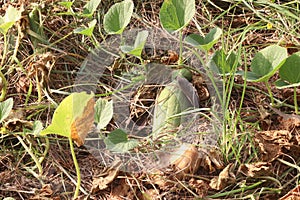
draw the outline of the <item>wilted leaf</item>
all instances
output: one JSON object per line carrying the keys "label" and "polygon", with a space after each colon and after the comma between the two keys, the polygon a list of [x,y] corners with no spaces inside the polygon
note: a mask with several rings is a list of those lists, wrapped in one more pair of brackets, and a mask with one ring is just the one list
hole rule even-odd
{"label": "wilted leaf", "polygon": [[244,164],[243,164],[240,166],[238,171],[242,172],[245,176],[250,177],[255,177],[259,176],[266,175],[270,172],[269,171],[270,164],[266,162],[256,162],[258,163]]}
{"label": "wilted leaf", "polygon": [[234,166],[232,163],[228,165],[222,170],[218,177],[214,177],[209,184],[211,188],[217,190],[221,190],[225,188],[227,186],[235,182],[236,180],[236,178],[233,172]]}
{"label": "wilted leaf", "polygon": [[262,158],[261,158],[263,161],[270,162],[277,158],[282,152],[282,148],[284,147],[288,150],[292,144],[290,142],[292,136],[290,131],[282,130],[273,130],[271,131],[262,131],[255,134],[254,139],[258,146],[259,147]]}
{"label": "wilted leaf", "polygon": [[45,129],[41,133],[41,135],[52,134],[57,134],[66,137],[71,137],[77,145],[77,146],[81,146],[84,142],[84,140],[94,122],[94,106],[95,102],[93,98],[95,94],[87,94],[84,92],[79,93],[73,93],[64,99],[60,104],[55,111],[53,116],[52,123]]}
{"label": "wilted leaf", "polygon": [[121,162],[120,160],[116,160],[113,164],[112,162],[112,166],[106,170],[103,174],[97,176],[93,179],[91,192],[94,193],[98,192],[100,189],[100,191],[106,189],[111,182],[115,179],[118,173],[122,163]]}

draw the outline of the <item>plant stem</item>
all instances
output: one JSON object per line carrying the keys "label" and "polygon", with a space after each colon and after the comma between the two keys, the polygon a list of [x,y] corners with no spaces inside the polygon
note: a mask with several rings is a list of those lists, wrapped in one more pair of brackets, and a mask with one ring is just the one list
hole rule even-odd
{"label": "plant stem", "polygon": [[272,93],[271,88],[268,82],[269,81],[265,81],[265,84],[267,88],[268,92],[270,96],[271,102],[271,106],[272,106],[276,105],[274,103],[274,99]]}
{"label": "plant stem", "polygon": [[298,115],[298,108],[297,95],[297,87],[294,87],[294,100],[295,114]]}
{"label": "plant stem", "polygon": [[2,80],[1,79],[2,83],[2,87],[1,91],[0,102],[2,102],[5,98],[7,91],[7,81],[4,75],[0,69],[0,77]]}
{"label": "plant stem", "polygon": [[42,175],[43,171],[42,167],[38,159],[31,150],[25,143],[22,138],[18,135],[15,135],[24,148],[31,157],[35,163],[37,168],[38,168],[39,174],[40,175]]}
{"label": "plant stem", "polygon": [[180,30],[179,33],[179,40],[180,44],[179,49],[179,57],[178,64],[181,65],[183,64],[182,54],[183,48],[183,40],[182,42],[183,37],[182,30]]}
{"label": "plant stem", "polygon": [[77,178],[77,182],[75,192],[73,198],[74,199],[76,199],[78,197],[80,188],[81,180],[80,170],[76,157],[73,145],[72,139],[70,136],[69,139],[70,148],[73,160],[76,171]]}

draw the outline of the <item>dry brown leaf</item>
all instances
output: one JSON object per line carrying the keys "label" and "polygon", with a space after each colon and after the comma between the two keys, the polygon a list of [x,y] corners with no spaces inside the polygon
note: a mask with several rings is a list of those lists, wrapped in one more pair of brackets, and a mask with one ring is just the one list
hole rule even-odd
{"label": "dry brown leaf", "polygon": [[194,145],[190,144],[182,144],[178,150],[173,153],[170,159],[170,161],[171,165],[185,174],[186,173],[194,174],[198,169],[199,167],[199,153],[197,149]]}
{"label": "dry brown leaf", "polygon": [[292,145],[290,141],[292,137],[291,133],[289,131],[283,130],[273,130],[271,131],[262,131],[255,134],[254,139],[258,146],[259,146],[261,154],[262,154],[262,158],[261,158],[263,161],[270,162],[277,158],[282,152],[282,148],[284,147],[287,149],[289,149],[291,145]]}
{"label": "dry brown leaf", "polygon": [[220,149],[212,148],[209,150],[202,149],[200,152],[200,156],[199,154],[200,160],[200,164],[198,164],[206,170],[210,172],[208,173],[212,173],[216,171],[216,169],[220,169],[224,168],[224,166],[221,152],[218,150]]}
{"label": "dry brown leaf", "polygon": [[94,111],[95,113],[94,107],[95,103],[94,98],[91,98],[87,103],[86,107],[84,108],[83,115],[80,117],[76,118],[74,122],[71,125],[71,136],[75,143],[78,147],[83,145],[86,137],[90,130],[94,122]]}
{"label": "dry brown leaf", "polygon": [[298,185],[298,186],[290,191],[284,196],[279,199],[280,200],[300,200],[300,185]]}
{"label": "dry brown leaf", "polygon": [[222,190],[223,189],[227,186],[235,182],[236,180],[236,178],[233,172],[232,173],[234,166],[231,162],[230,164],[225,167],[221,172],[218,177],[214,177],[211,181],[209,185],[212,189],[218,190]]}
{"label": "dry brown leaf", "polygon": [[243,164],[240,166],[238,171],[239,171],[245,175],[245,176],[250,177],[257,177],[259,176],[268,174],[268,169],[269,171],[270,164],[266,162],[256,162],[258,163],[244,164]]}
{"label": "dry brown leaf", "polygon": [[295,128],[300,126],[300,117],[299,115],[291,114],[286,114],[277,109],[270,106],[270,108],[280,116],[279,120],[280,124],[279,128],[283,130],[287,130],[289,131]]}
{"label": "dry brown leaf", "polygon": [[206,182],[205,181],[193,178],[189,180],[189,186],[191,186],[191,188],[195,189],[196,192],[200,198],[202,198],[206,196],[209,189],[209,184]]}
{"label": "dry brown leaf", "polygon": [[115,160],[111,167],[106,170],[105,171],[105,172],[95,177],[94,178],[92,184],[91,193],[95,193],[102,190],[106,189],[111,182],[115,179],[118,173],[122,163],[120,160]]}
{"label": "dry brown leaf", "polygon": [[126,198],[127,199],[134,199],[134,195],[133,190],[132,192],[130,186],[126,181],[126,179],[121,179],[119,183],[118,183],[116,187],[113,187],[110,195],[110,199],[115,200],[122,200]]}
{"label": "dry brown leaf", "polygon": [[39,191],[38,191],[36,195],[30,198],[30,200],[43,200],[50,199],[51,195],[53,194],[53,190],[51,189],[51,185],[49,184],[44,185]]}

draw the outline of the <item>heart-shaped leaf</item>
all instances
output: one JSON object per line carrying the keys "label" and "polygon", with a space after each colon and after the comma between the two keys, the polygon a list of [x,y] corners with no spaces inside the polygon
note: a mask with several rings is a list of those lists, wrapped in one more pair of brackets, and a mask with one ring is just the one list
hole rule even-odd
{"label": "heart-shaped leaf", "polygon": [[94,94],[87,94],[84,92],[79,93],[73,93],[64,99],[60,104],[55,111],[53,116],[52,123],[45,129],[41,133],[41,135],[51,134],[55,134],[67,137],[71,137],[77,145],[77,146],[81,146],[84,142],[86,136],[90,130],[94,122],[94,107],[95,103],[94,98]]}
{"label": "heart-shaped leaf", "polygon": [[9,29],[14,25],[16,21],[18,21],[21,17],[22,10],[18,10],[10,5],[9,6],[6,10],[4,17],[0,17],[0,32],[5,35],[6,35]]}
{"label": "heart-shaped leaf", "polygon": [[122,34],[122,33],[127,25],[129,24],[131,17],[133,13],[134,3],[130,0],[124,0],[123,2],[117,3],[112,6],[104,16],[104,20],[103,22],[104,26],[104,30],[109,34]]}
{"label": "heart-shaped leaf", "polygon": [[279,70],[279,74],[281,79],[291,84],[295,84],[300,83],[300,52],[297,52],[287,58],[285,62],[281,67]]}
{"label": "heart-shaped leaf", "polygon": [[113,101],[109,101],[105,99],[99,99],[96,101],[95,112],[95,121],[97,124],[97,129],[99,130],[105,128],[108,124],[112,118],[113,116]]}
{"label": "heart-shaped leaf", "polygon": [[238,59],[235,53],[233,52],[232,52],[228,55],[225,53],[223,49],[216,51],[210,60],[208,64],[209,68],[221,75],[225,75],[233,72],[232,70],[236,68],[235,66],[238,64]]}
{"label": "heart-shaped leaf", "polygon": [[99,5],[101,1],[102,0],[90,0],[83,8],[83,12],[82,16],[85,17],[92,17],[92,16],[96,10]]}
{"label": "heart-shaped leaf", "polygon": [[173,32],[178,31],[187,26],[195,14],[195,0],[165,0],[162,5],[159,15],[160,21],[164,29],[168,31],[169,32]]}
{"label": "heart-shaped leaf", "polygon": [[192,34],[186,37],[185,40],[188,43],[196,47],[197,48],[207,51],[211,49],[213,46],[218,40],[221,36],[222,35],[222,31],[220,28],[216,27],[213,29],[204,37],[197,34]]}
{"label": "heart-shaped leaf", "polygon": [[74,30],[74,33],[76,33],[88,36],[90,37],[93,33],[94,28],[97,22],[97,20],[96,19],[92,20],[92,21],[88,23],[88,27],[87,28],[85,27],[80,27]]}
{"label": "heart-shaped leaf", "polygon": [[132,149],[138,145],[138,141],[133,139],[128,139],[128,135],[121,129],[117,129],[108,134],[107,138],[104,139],[104,143],[106,144],[106,148],[111,151],[121,153],[127,152]]}
{"label": "heart-shaped leaf", "polygon": [[133,55],[140,58],[141,56],[142,51],[146,42],[148,35],[148,31],[144,31],[138,32],[135,42],[133,46],[122,46],[120,47],[123,52],[126,53]]}
{"label": "heart-shaped leaf", "polygon": [[254,74],[251,78],[249,77],[250,73],[247,73],[247,80],[255,82],[260,82],[267,81],[270,77],[274,75],[274,74],[284,63],[288,55],[287,54],[287,50],[284,48],[277,45],[272,45],[263,49],[256,54],[251,63],[251,70]]}
{"label": "heart-shaped leaf", "polygon": [[11,98],[8,99],[3,102],[0,102],[0,123],[9,116],[10,113],[12,109],[13,105],[13,99]]}

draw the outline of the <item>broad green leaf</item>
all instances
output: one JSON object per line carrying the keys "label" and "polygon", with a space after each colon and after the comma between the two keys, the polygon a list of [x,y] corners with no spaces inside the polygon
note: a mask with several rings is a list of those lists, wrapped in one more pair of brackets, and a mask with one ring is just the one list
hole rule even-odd
{"label": "broad green leaf", "polygon": [[92,17],[92,16],[96,10],[99,5],[101,1],[102,0],[90,0],[83,8],[83,12],[82,16],[87,17]]}
{"label": "broad green leaf", "polygon": [[[192,84],[188,82],[186,78],[177,77],[177,79],[172,82],[165,87],[158,96],[156,100],[156,104],[154,110],[153,125],[152,130],[154,137],[158,136],[161,132],[161,131],[166,130],[173,129],[179,126],[184,120],[183,116],[177,116],[181,113],[185,111],[190,108],[194,108],[199,106],[199,104],[196,91]],[[173,116],[178,115],[175,117]]]}
{"label": "broad green leaf", "polygon": [[132,149],[138,145],[138,141],[134,139],[128,139],[128,135],[124,131],[120,129],[117,129],[108,134],[108,135],[104,140],[105,145],[106,143],[106,148],[111,151],[120,153],[124,153],[127,152]]}
{"label": "broad green leaf", "polygon": [[164,1],[160,10],[159,16],[161,24],[162,24],[163,28],[169,32],[173,32],[178,31],[187,26],[195,14],[195,0],[164,0]]}
{"label": "broad green leaf", "polygon": [[9,5],[4,16],[5,17],[0,17],[0,32],[5,35],[6,35],[9,29],[14,25],[16,21],[18,21],[21,17],[22,10],[18,10],[10,5]]}
{"label": "broad green leaf", "polygon": [[224,75],[231,73],[235,73],[231,70],[236,69],[236,65],[238,64],[238,59],[235,53],[233,52],[232,51],[229,55],[225,54],[224,50],[222,49],[217,51],[216,51],[210,60],[208,64],[210,69],[211,69],[219,74]]}
{"label": "broad green leaf", "polygon": [[196,47],[197,48],[207,51],[211,49],[213,46],[218,40],[221,36],[222,35],[222,31],[220,28],[216,27],[217,28],[214,28],[204,37],[197,34],[192,34],[186,37],[185,40],[188,43]]}
{"label": "broad green leaf", "polygon": [[281,67],[279,70],[279,72],[280,78],[286,81],[291,84],[300,83],[300,52],[297,52],[287,58],[285,62]]}
{"label": "broad green leaf", "polygon": [[78,28],[74,30],[74,33],[76,33],[88,36],[90,37],[93,33],[94,28],[97,22],[97,20],[96,19],[92,20],[92,21],[88,23],[88,27],[87,28],[83,27]]}
{"label": "broad green leaf", "polygon": [[250,81],[258,82],[262,82],[268,80],[284,63],[288,55],[287,54],[287,50],[284,48],[277,45],[273,45],[265,48],[258,52],[254,57],[251,63],[251,71],[256,74],[259,78],[255,80],[248,80]]}
{"label": "broad green leaf", "polygon": [[52,123],[45,129],[41,133],[41,135],[51,134],[55,134],[60,135],[66,137],[71,137],[75,141],[78,146],[82,145],[86,136],[94,121],[94,105],[95,103],[93,98],[95,94],[87,94],[84,92],[79,93],[73,93],[64,99],[59,105],[55,111],[53,116]]}
{"label": "broad green leaf", "polygon": [[0,123],[9,116],[10,113],[12,109],[13,105],[13,99],[11,98],[8,99],[3,102],[0,102]]}
{"label": "broad green leaf", "polygon": [[117,3],[112,6],[104,16],[104,20],[103,22],[104,26],[104,30],[109,34],[122,34],[122,33],[127,25],[129,24],[131,17],[133,13],[134,4],[133,4],[132,0],[124,0],[123,2]]}
{"label": "broad green leaf", "polygon": [[133,55],[140,58],[141,56],[142,51],[146,42],[148,35],[148,31],[144,31],[138,32],[135,42],[133,46],[126,46],[128,45],[122,46],[120,47],[123,52],[126,53]]}
{"label": "broad green leaf", "polygon": [[101,99],[101,98],[96,101],[95,110],[95,121],[97,124],[97,129],[99,130],[105,128],[109,123],[113,116],[113,101],[109,101],[105,99]]}

